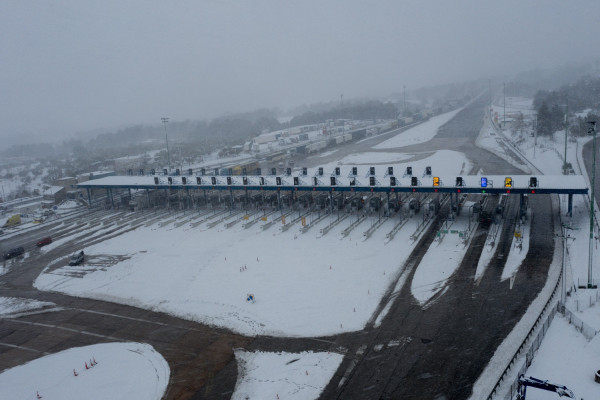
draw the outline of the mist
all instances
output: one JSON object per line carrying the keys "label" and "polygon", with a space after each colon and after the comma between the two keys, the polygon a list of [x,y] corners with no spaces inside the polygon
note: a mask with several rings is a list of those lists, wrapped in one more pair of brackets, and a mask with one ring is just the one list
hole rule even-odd
{"label": "mist", "polygon": [[287,1],[251,1],[101,1],[7,1],[0,3],[0,138],[5,145],[32,140],[44,141],[68,137],[84,131],[113,128],[136,124],[159,124],[163,115],[175,120],[210,119],[224,114],[266,108],[285,110],[304,104],[365,97],[381,98],[396,92],[446,83],[515,74],[526,70],[554,67],[592,58],[599,44],[600,26],[597,22],[600,6],[597,1],[518,1],[486,2],[470,0],[442,1]]}

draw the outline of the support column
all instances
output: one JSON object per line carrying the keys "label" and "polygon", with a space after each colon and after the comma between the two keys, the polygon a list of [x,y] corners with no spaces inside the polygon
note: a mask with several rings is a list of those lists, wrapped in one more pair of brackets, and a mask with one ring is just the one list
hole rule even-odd
{"label": "support column", "polygon": [[112,191],[112,189],[109,189],[109,195],[111,202],[113,210],[115,207],[114,203],[114,199]]}
{"label": "support column", "polygon": [[90,188],[85,189],[87,190],[88,202],[88,207],[90,208],[92,207],[91,194]]}
{"label": "support column", "polygon": [[568,194],[568,200],[567,211],[567,215],[570,217],[572,217],[573,196],[573,194]]}

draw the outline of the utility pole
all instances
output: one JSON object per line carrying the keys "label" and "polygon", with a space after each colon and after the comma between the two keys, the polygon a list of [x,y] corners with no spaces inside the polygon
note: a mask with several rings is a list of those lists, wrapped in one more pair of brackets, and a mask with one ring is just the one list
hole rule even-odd
{"label": "utility pole", "polygon": [[596,121],[589,121],[590,127],[587,133],[591,133],[593,136],[593,143],[592,147],[593,155],[592,170],[591,185],[590,208],[590,222],[589,245],[588,270],[588,288],[595,288],[595,285],[593,283],[592,262],[593,258],[593,244],[594,222],[594,209],[595,197],[594,190],[595,180],[596,158]]}
{"label": "utility pole", "polygon": [[571,227],[564,224],[561,225],[562,232],[562,236],[556,236],[563,239],[563,256],[562,269],[561,292],[561,307],[565,307],[566,299],[566,263],[568,239],[575,240],[576,238],[570,236],[567,231],[572,229]]}
{"label": "utility pole", "polygon": [[406,87],[407,86],[403,85],[403,116],[406,116]]}
{"label": "utility pole", "polygon": [[167,117],[162,117],[161,120],[164,126],[165,135],[167,151],[168,159],[168,173],[170,173],[171,167],[170,160],[170,156],[168,142],[168,137],[167,133],[166,126],[169,120],[169,118]]}
{"label": "utility pole", "polygon": [[492,118],[492,94],[491,83],[491,79],[489,79],[489,108],[490,122]]}
{"label": "utility pole", "polygon": [[535,160],[535,154],[537,143],[537,113],[535,114],[534,131],[534,142],[533,157]]}
{"label": "utility pole", "polygon": [[504,107],[503,114],[503,122],[502,126],[504,130],[505,129],[506,115],[506,85],[504,82],[503,87],[503,109]]}
{"label": "utility pole", "polygon": [[567,161],[567,144],[568,124],[568,98],[566,99],[565,120],[565,131],[564,152],[564,157],[563,174],[566,175],[568,174]]}

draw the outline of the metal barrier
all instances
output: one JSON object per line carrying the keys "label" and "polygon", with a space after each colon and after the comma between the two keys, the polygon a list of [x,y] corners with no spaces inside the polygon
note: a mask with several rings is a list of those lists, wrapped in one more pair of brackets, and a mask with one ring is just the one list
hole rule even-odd
{"label": "metal barrier", "polygon": [[576,327],[576,329],[584,335],[588,341],[594,338],[599,331],[595,330],[594,328],[587,324],[583,321],[575,314],[571,311],[565,307],[564,310],[564,315],[568,322]]}

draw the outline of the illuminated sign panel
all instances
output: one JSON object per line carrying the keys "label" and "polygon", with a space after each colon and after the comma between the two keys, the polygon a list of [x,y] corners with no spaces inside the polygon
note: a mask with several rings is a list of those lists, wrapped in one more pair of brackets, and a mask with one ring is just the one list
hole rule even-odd
{"label": "illuminated sign panel", "polygon": [[481,180],[481,186],[482,188],[486,188],[488,184],[487,178],[486,177],[482,177]]}
{"label": "illuminated sign panel", "polygon": [[512,178],[508,177],[506,177],[505,180],[505,185],[503,185],[507,188],[511,188],[513,184]]}
{"label": "illuminated sign panel", "polygon": [[433,177],[433,186],[437,186],[436,187],[440,185],[440,178],[438,177]]}

